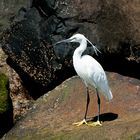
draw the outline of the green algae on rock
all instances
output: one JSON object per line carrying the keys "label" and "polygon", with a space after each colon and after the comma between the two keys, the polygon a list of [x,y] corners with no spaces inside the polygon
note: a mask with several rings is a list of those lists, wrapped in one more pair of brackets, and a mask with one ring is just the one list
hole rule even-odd
{"label": "green algae on rock", "polygon": [[11,100],[9,94],[9,82],[8,78],[5,74],[1,73],[0,74],[0,137],[10,129],[13,124],[13,109]]}
{"label": "green algae on rock", "polygon": [[8,79],[6,75],[2,74],[0,74],[0,114],[4,113],[5,111],[9,109],[9,106],[8,99],[9,101],[8,96],[8,88],[7,90],[8,86]]}

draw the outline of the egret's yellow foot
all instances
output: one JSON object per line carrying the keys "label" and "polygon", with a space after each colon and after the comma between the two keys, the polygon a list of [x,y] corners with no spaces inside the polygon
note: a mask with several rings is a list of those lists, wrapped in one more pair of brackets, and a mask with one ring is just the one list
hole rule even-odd
{"label": "egret's yellow foot", "polygon": [[80,126],[84,124],[87,124],[88,126],[88,124],[84,118],[83,120],[79,122],[73,123],[73,125]]}
{"label": "egret's yellow foot", "polygon": [[101,121],[97,121],[97,122],[88,123],[89,126],[101,126],[103,125],[99,122]]}

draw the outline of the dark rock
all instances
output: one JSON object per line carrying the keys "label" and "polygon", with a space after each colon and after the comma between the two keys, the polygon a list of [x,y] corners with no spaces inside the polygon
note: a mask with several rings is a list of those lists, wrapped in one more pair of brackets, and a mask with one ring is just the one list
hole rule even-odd
{"label": "dark rock", "polygon": [[13,109],[11,99],[9,93],[10,93],[9,90],[9,84],[7,76],[1,73],[0,74],[0,137],[5,133],[12,127],[13,123]]}
{"label": "dark rock", "polygon": [[55,8],[54,9],[55,4],[55,0],[42,0],[41,2],[38,0],[32,0],[32,4],[31,7],[36,7],[42,16],[46,16],[47,17],[54,14]]}
{"label": "dark rock", "polygon": [[[116,73],[107,73],[108,80],[114,97],[111,102],[107,102],[101,95],[101,114],[100,118],[102,122],[103,127],[92,127],[84,125],[79,127],[71,125],[74,122],[79,121],[83,119],[86,104],[85,87],[81,80],[77,77],[70,78],[60,85],[53,90],[41,97],[37,100],[33,107],[24,118],[17,122],[13,129],[8,132],[2,140],[17,140],[32,139],[37,140],[39,139],[50,140],[54,139],[59,140],[78,140],[82,139],[91,140],[112,140],[110,139],[119,140],[117,139],[126,140],[133,140],[139,139],[140,133],[140,101],[140,80],[123,76]],[[95,91],[92,87],[90,90],[90,101],[88,114],[88,118],[91,119],[96,120],[97,108],[97,101]]]}
{"label": "dark rock", "polygon": [[[9,31],[5,34],[3,38],[4,42],[3,49],[5,52],[9,57],[7,61],[8,64],[15,69],[22,79],[34,98],[39,97],[44,90],[48,90],[53,87],[56,86],[56,83],[62,82],[65,78],[68,74],[68,76],[72,75],[72,71],[71,73],[69,73],[69,67],[71,66],[70,59],[72,56],[68,59],[65,60],[66,57],[63,57],[63,59],[60,59],[60,56],[56,48],[57,57],[54,52],[54,48],[50,45],[47,43],[51,41],[51,37],[50,34],[51,34],[55,31],[56,25],[59,21],[54,15],[44,22],[40,22],[42,21],[42,19],[38,12],[36,8],[31,8],[31,9],[27,11],[24,15],[25,19],[20,22],[18,20],[18,17],[16,17],[16,21],[18,21],[14,23]],[[67,70],[68,68],[68,71],[64,73],[66,74],[61,75],[61,73],[66,70]],[[61,49],[61,54],[66,55],[64,54],[66,53],[63,54],[63,49]],[[52,22],[55,24],[50,24]]]}

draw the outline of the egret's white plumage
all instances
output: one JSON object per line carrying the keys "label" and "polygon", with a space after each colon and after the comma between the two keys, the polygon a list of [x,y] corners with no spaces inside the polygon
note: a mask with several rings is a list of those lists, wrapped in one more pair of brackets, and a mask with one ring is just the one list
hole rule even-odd
{"label": "egret's white plumage", "polygon": [[76,42],[80,43],[79,48],[78,46],[74,52],[73,57],[73,63],[75,70],[80,77],[84,82],[87,88],[87,103],[85,116],[83,121],[75,124],[77,124],[80,125],[84,123],[86,123],[87,125],[86,118],[89,101],[89,98],[88,85],[91,85],[95,87],[96,89],[98,100],[98,121],[97,125],[100,125],[99,119],[100,109],[100,100],[98,92],[99,88],[101,90],[103,95],[104,95],[106,99],[110,100],[113,98],[112,93],[108,85],[108,83],[106,75],[102,67],[94,58],[89,55],[82,55],[85,50],[86,50],[87,46],[87,42],[88,42],[92,45],[95,52],[97,54],[99,51],[84,35],[80,34],[76,34],[74,35],[68,39],[58,42],[56,43],[67,42]]}

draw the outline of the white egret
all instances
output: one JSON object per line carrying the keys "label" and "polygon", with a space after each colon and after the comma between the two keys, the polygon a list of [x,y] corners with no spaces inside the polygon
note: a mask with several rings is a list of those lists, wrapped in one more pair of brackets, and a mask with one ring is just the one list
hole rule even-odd
{"label": "white egret", "polygon": [[73,57],[73,65],[75,70],[79,76],[84,82],[86,87],[87,101],[86,105],[86,109],[85,113],[84,118],[81,122],[73,123],[78,126],[79,126],[83,124],[88,124],[86,119],[88,109],[89,101],[90,101],[88,85],[91,85],[95,87],[98,101],[98,111],[97,122],[93,122],[92,124],[89,124],[93,126],[100,125],[101,125],[99,118],[100,112],[100,99],[99,95],[98,90],[101,90],[103,95],[104,95],[106,99],[111,100],[113,97],[112,93],[109,87],[107,78],[105,72],[102,67],[94,58],[89,55],[82,55],[82,53],[86,50],[87,46],[87,42],[88,42],[92,45],[95,52],[97,54],[98,50],[99,51],[84,35],[80,34],[76,34],[74,35],[68,39],[57,42],[55,45],[59,43],[66,42],[76,42],[80,43],[79,48],[78,46],[74,52]]}

